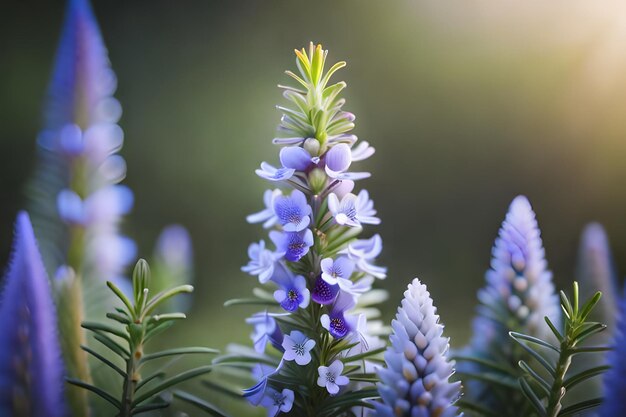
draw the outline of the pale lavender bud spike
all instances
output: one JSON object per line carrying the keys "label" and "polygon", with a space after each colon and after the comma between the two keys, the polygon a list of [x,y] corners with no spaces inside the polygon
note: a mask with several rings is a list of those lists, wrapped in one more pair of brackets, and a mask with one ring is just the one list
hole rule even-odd
{"label": "pale lavender bud spike", "polygon": [[20,212],[17,217],[12,255],[5,281],[0,304],[0,313],[5,319],[0,336],[0,415],[24,415],[53,417],[66,415],[66,407],[64,397],[64,369],[57,332],[56,315],[49,282],[37,244],[29,217],[26,212]]}
{"label": "pale lavender bud spike", "polygon": [[[519,195],[512,201],[492,251],[491,267],[486,274],[486,285],[477,293],[480,303],[476,317],[473,323],[473,336],[469,346],[464,349],[464,355],[475,356],[492,360],[496,357],[507,363],[517,363],[522,357],[515,353],[513,340],[508,336],[510,331],[519,332],[543,339],[552,337],[544,318],[549,317],[556,327],[560,327],[561,314],[559,301],[546,260],[536,216],[527,198]],[[503,401],[496,396],[489,385],[476,381],[471,381],[467,388],[467,396],[490,407],[497,412],[514,407],[517,403],[525,401],[516,390],[510,393],[511,397]],[[459,368],[462,372],[479,373],[485,371],[479,365],[464,361]]]}
{"label": "pale lavender bud spike", "polygon": [[[599,320],[608,325],[608,329],[612,329],[615,321],[616,301],[616,296],[619,292],[616,272],[614,266],[608,236],[600,223],[590,223],[583,230],[579,247],[577,276],[581,286],[581,299],[587,299],[597,291],[602,291],[602,300],[597,309],[601,316]],[[610,334],[609,332],[603,332],[599,336],[605,333]]]}
{"label": "pale lavender bud spike", "polygon": [[454,362],[448,359],[447,354],[450,339],[443,337],[444,326],[439,323],[439,318],[426,286],[415,278],[404,293],[404,298],[392,323],[393,333],[390,337],[391,344],[385,354],[386,367],[377,370],[381,381],[377,386],[382,399],[382,403],[375,402],[376,415],[380,417],[410,417],[414,416],[435,417],[449,417],[458,415],[458,409],[454,404],[460,395],[460,382],[450,382],[449,378],[454,372]]}

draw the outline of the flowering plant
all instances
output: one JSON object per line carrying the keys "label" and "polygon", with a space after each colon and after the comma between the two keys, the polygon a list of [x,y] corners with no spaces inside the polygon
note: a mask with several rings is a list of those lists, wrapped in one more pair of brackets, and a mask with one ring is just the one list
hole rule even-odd
{"label": "flowering plant", "polygon": [[[0,334],[0,415],[22,417],[163,415],[176,402],[217,417],[228,414],[201,395],[177,386],[213,371],[225,379],[201,381],[216,396],[230,396],[247,405],[262,406],[268,416],[365,417],[450,417],[459,415],[496,417],[566,417],[599,410],[604,417],[626,415],[623,399],[626,394],[626,294],[620,298],[606,234],[599,224],[588,225],[582,236],[578,279],[570,297],[555,290],[536,217],[527,197],[514,198],[496,240],[484,288],[480,289],[472,338],[466,347],[452,351],[427,285],[416,278],[408,286],[390,327],[382,325],[379,308],[388,293],[373,286],[387,277],[387,269],[376,262],[383,248],[381,235],[362,233],[381,223],[368,192],[356,186],[371,173],[352,169],[374,154],[374,148],[353,134],[355,115],[343,110],[345,82],[330,82],[334,74],[346,65],[342,60],[326,69],[327,52],[319,44],[295,51],[298,73],[286,71],[297,85],[280,87],[286,100],[274,145],[279,145],[278,164],[261,163],[255,174],[273,185],[263,193],[263,209],[247,217],[248,223],[261,223],[268,237],[248,246],[249,261],[240,269],[259,281],[251,297],[226,301],[225,306],[246,305],[262,308],[244,321],[252,328],[250,346],[233,345],[209,362],[206,356],[219,351],[198,346],[156,347],[162,333],[185,317],[191,301],[181,295],[191,293],[192,251],[189,233],[181,226],[168,226],[159,237],[150,267],[140,258],[129,281],[125,267],[136,258],[136,243],[120,234],[120,222],[133,206],[133,193],[122,184],[127,166],[119,154],[123,141],[119,104],[113,97],[116,83],[89,0],[69,0],[63,33],[45,108],[45,125],[38,139],[39,168],[30,186],[32,219],[25,211],[17,215],[13,248],[0,299],[0,314],[5,317]],[[204,361],[199,367],[183,363],[184,371],[171,371],[170,366],[192,354]],[[574,387],[584,387],[580,395],[571,395]]]}

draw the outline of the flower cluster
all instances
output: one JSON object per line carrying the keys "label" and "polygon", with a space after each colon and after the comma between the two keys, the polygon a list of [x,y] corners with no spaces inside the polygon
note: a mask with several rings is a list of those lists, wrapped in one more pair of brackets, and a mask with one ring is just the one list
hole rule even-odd
{"label": "flower cluster", "polygon": [[[136,250],[133,241],[117,233],[121,217],[129,212],[133,204],[133,194],[128,188],[117,184],[126,176],[125,160],[117,154],[123,143],[123,132],[117,124],[122,108],[112,95],[116,87],[116,77],[110,67],[106,50],[88,0],[72,0],[68,4],[63,31],[45,108],[45,126],[38,138],[41,159],[40,170],[32,187],[36,225],[42,229],[42,244],[49,267],[53,272],[61,265],[70,266],[78,275],[98,278],[101,282],[119,279],[127,265],[134,259]],[[64,244],[54,241],[48,230],[61,229]],[[63,221],[64,227],[52,226]]]}
{"label": "flower cluster", "polygon": [[[259,365],[255,371],[259,379],[258,384],[245,392],[252,404],[266,406],[270,416],[293,409],[313,415],[325,415],[333,411],[332,400],[349,382],[347,371],[356,372],[360,366],[345,368],[354,352],[368,354],[366,317],[358,311],[359,297],[371,290],[374,278],[386,278],[386,268],[376,265],[375,260],[383,248],[380,235],[358,240],[363,226],[380,224],[373,203],[365,189],[353,194],[356,181],[369,177],[369,173],[352,171],[352,163],[369,158],[375,151],[366,141],[358,144],[356,136],[348,133],[354,126],[354,115],[341,110],[345,100],[338,96],[345,86],[344,82],[328,85],[331,75],[346,64],[340,61],[324,73],[324,66],[327,52],[312,44],[309,52],[296,50],[297,62],[301,75],[286,72],[300,84],[302,88],[284,87],[284,95],[296,108],[278,107],[284,112],[279,129],[282,135],[273,142],[281,146],[279,167],[263,162],[256,174],[279,187],[264,192],[264,210],[247,217],[250,223],[262,223],[269,232],[269,241],[264,240],[251,244],[248,250],[250,261],[241,269],[258,278],[259,283],[272,286],[274,303],[282,309],[282,313],[259,313],[247,321],[255,327],[252,336],[256,352],[265,353],[268,341],[282,356],[280,362],[272,369]],[[316,369],[317,381],[305,377],[285,382],[286,376],[309,375],[309,368]]]}
{"label": "flower cluster", "polygon": [[387,367],[377,370],[381,380],[378,387],[383,403],[374,402],[379,417],[410,416],[439,417],[450,417],[458,414],[458,408],[453,404],[460,397],[460,382],[450,382],[449,378],[453,373],[454,362],[448,359],[449,339],[442,336],[444,326],[439,323],[439,318],[426,286],[416,278],[408,287],[395,318],[392,322],[393,333],[390,337],[391,346],[387,350],[384,357]]}
{"label": "flower cluster", "polygon": [[[518,196],[512,201],[492,252],[491,269],[486,272],[486,286],[478,292],[478,298],[480,302],[477,315],[473,323],[473,337],[463,356],[471,356],[480,361],[461,362],[459,368],[462,373],[477,374],[493,370],[481,366],[480,359],[493,361],[517,369],[517,362],[525,357],[516,347],[509,335],[510,331],[519,332],[540,338],[545,338],[551,335],[550,330],[545,324],[544,317],[549,317],[553,323],[560,323],[560,311],[558,297],[555,293],[551,272],[547,270],[547,265],[537,222],[529,201],[524,196]],[[515,397],[509,394],[505,401],[499,400],[499,396],[490,387],[479,382],[472,381],[467,387],[467,395],[474,400],[507,414],[501,410],[519,407],[515,403]]]}

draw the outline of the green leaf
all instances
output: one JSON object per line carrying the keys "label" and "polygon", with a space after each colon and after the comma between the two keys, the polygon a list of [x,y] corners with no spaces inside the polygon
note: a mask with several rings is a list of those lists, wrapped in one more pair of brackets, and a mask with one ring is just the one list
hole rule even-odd
{"label": "green leaf", "polygon": [[159,293],[147,303],[146,307],[142,313],[143,317],[144,318],[154,310],[160,304],[164,302],[170,298],[178,294],[185,293],[192,293],[194,289],[192,285],[182,285],[166,290]]}
{"label": "green leaf", "polygon": [[134,313],[134,308],[131,302],[130,301],[124,294],[116,285],[109,281],[106,282],[107,285],[113,292],[123,303],[126,307],[127,307],[128,311],[133,319],[135,318]]}
{"label": "green leaf", "polygon": [[121,338],[129,342],[129,336],[124,332],[120,330],[105,324],[93,322],[83,322],[80,326],[88,330],[95,331],[100,331],[109,333]]}
{"label": "green leaf", "polygon": [[108,335],[98,332],[96,332],[93,336],[95,340],[99,341],[101,343],[112,351],[125,360],[130,357],[130,352],[115,341],[111,339]]}
{"label": "green leaf", "polygon": [[183,391],[177,390],[173,392],[174,397],[184,401],[208,413],[213,416],[218,417],[226,417],[226,414],[218,408],[212,404],[193,395]]}
{"label": "green leaf", "polygon": [[188,354],[216,354],[220,352],[214,349],[203,347],[186,347],[184,348],[176,348],[162,351],[145,355],[141,358],[140,363],[142,364],[151,360],[169,356],[174,356]]}
{"label": "green leaf", "polygon": [[89,384],[76,379],[71,378],[67,378],[66,381],[70,384],[83,388],[96,394],[105,400],[114,405],[117,409],[121,409],[121,403],[115,398],[110,394],[99,388]]}
{"label": "green leaf", "polygon": [[564,381],[563,386],[567,389],[565,390],[569,390],[576,385],[588,379],[596,376],[601,374],[611,368],[607,365],[601,365],[603,366],[598,366],[581,372],[571,376]]}
{"label": "green leaf", "polygon": [[171,405],[167,402],[154,402],[156,403],[152,403],[140,406],[132,409],[131,412],[132,415],[136,415],[147,412],[166,408],[170,406]]}
{"label": "green leaf", "polygon": [[524,343],[520,341],[516,338],[517,333],[513,332],[509,332],[509,334],[519,345],[542,365],[550,374],[554,379],[555,375],[555,370],[553,366],[546,361],[541,355],[531,348]]}
{"label": "green leaf", "polygon": [[516,378],[518,375],[515,369],[511,367],[504,364],[475,356],[456,355],[452,355],[452,359],[458,362],[468,362],[475,363],[491,370],[505,374]]}
{"label": "green leaf", "polygon": [[559,354],[560,352],[559,348],[552,345],[538,338],[520,333],[516,332],[509,332],[509,335],[515,339],[519,344],[519,339],[545,347],[554,351]]}
{"label": "green leaf", "polygon": [[81,349],[97,358],[98,359],[103,363],[108,366],[124,378],[126,377],[126,373],[116,365],[112,362],[106,358],[95,351],[86,346],[82,345],[80,345]]}
{"label": "green leaf", "polygon": [[542,403],[528,383],[524,378],[519,378],[519,384],[523,392],[526,397],[530,402],[539,415],[541,417],[547,417],[547,413]]}
{"label": "green leaf", "polygon": [[563,341],[563,337],[559,331],[557,330],[555,326],[549,318],[550,317],[546,316],[544,318],[547,324],[552,332],[560,343]]}
{"label": "green leaf", "polygon": [[461,399],[456,402],[456,405],[460,407],[464,411],[470,411],[474,415],[486,417],[502,417],[501,415],[492,411],[480,404],[478,404],[469,400]]}
{"label": "green leaf", "polygon": [[519,366],[530,376],[534,379],[537,384],[544,392],[546,396],[550,396],[551,385],[546,381],[531,368],[524,360],[519,361]]}
{"label": "green leaf", "polygon": [[158,372],[154,374],[153,374],[148,377],[141,379],[138,383],[136,387],[136,392],[137,392],[144,386],[151,382],[151,381],[164,378],[166,374],[165,372]]}
{"label": "green leaf", "polygon": [[205,366],[186,371],[179,374],[173,377],[166,379],[156,386],[136,398],[133,403],[134,406],[139,404],[146,400],[170,387],[183,382],[190,379],[203,374],[209,373],[214,368],[211,366]]}
{"label": "green leaf", "polygon": [[369,351],[363,352],[363,353],[350,356],[341,359],[341,360],[344,364],[359,361],[363,359],[367,359],[372,356],[385,352],[386,348],[387,347],[383,347]]}
{"label": "green leaf", "polygon": [[472,379],[482,381],[491,384],[503,387],[509,389],[519,390],[519,385],[515,379],[503,374],[486,372],[480,373],[470,373],[457,371],[455,375],[459,376],[462,379]]}
{"label": "green leaf", "polygon": [[604,398],[597,398],[589,400],[580,402],[576,404],[567,407],[561,410],[558,417],[566,417],[571,415],[575,415],[580,412],[588,409],[596,407],[602,404]]}
{"label": "green leaf", "polygon": [[589,299],[581,309],[580,318],[581,321],[585,321],[590,313],[600,300],[602,296],[602,292],[598,291]]}
{"label": "green leaf", "polygon": [[239,299],[235,299],[227,300],[224,304],[225,307],[228,307],[236,305],[258,305],[269,306],[273,307],[278,306],[278,302],[257,298],[241,298]]}

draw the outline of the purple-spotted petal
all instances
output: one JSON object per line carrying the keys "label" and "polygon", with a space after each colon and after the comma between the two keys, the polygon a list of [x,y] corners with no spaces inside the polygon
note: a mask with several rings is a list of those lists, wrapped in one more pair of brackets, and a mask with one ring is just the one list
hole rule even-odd
{"label": "purple-spotted petal", "polygon": [[332,303],[335,299],[339,291],[339,285],[332,285],[327,282],[320,276],[316,279],[314,287],[311,294],[311,298],[318,304],[326,305]]}

